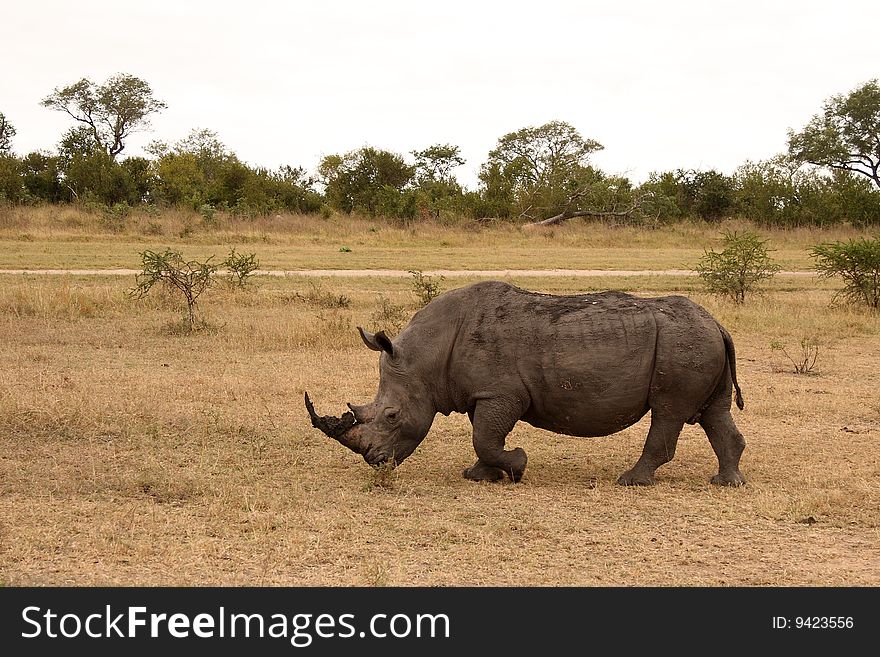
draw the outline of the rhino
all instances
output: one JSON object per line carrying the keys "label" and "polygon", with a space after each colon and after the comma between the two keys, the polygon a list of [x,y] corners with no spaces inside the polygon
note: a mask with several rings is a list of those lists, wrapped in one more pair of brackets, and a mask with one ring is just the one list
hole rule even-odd
{"label": "rhino", "polygon": [[379,353],[379,390],[371,404],[351,405],[342,417],[318,416],[307,391],[304,400],[313,426],[376,466],[401,464],[426,437],[436,414],[466,413],[471,421],[477,461],[463,472],[465,478],[476,481],[521,480],[528,458],[523,448],[505,449],[505,439],[519,420],[548,431],[579,437],[604,437],[630,426],[651,411],[650,426],[641,456],[617,481],[623,485],[653,485],[657,468],[673,459],[682,425],[700,423],[718,459],[719,472],[710,479],[714,485],[740,486],[746,482],[738,467],[745,442],[730,413],[734,389],[737,408],[744,409],[742,391],[737,383],[735,348],[730,334],[704,308],[683,296],[641,298],[614,291],[561,296],[530,292],[500,281],[485,281],[446,292],[418,311],[396,339],[357,327],[365,346]]}

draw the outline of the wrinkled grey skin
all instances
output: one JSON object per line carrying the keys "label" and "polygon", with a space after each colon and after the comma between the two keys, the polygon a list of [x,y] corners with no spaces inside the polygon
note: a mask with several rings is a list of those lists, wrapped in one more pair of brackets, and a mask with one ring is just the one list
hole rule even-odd
{"label": "wrinkled grey skin", "polygon": [[467,479],[496,481],[506,475],[519,482],[528,461],[524,449],[504,450],[505,439],[519,420],[557,433],[586,437],[611,435],[633,424],[651,410],[651,422],[643,453],[634,466],[617,479],[623,485],[652,485],[656,468],[672,459],[684,423],[699,423],[706,432],[720,465],[711,483],[736,486],[746,483],[738,467],[745,443],[730,414],[733,386],[739,408],[744,407],[736,379],[734,346],[729,334],[706,310],[682,296],[643,299],[616,292],[562,296],[531,293],[502,282],[481,282],[445,293],[423,308],[393,342],[381,332],[374,335],[359,329],[366,346],[381,352],[379,390],[373,403],[354,407],[341,418],[319,417],[305,395],[313,425],[364,457],[370,465],[401,464],[427,435],[436,413],[467,413],[473,426],[473,442],[478,461],[463,473]]}

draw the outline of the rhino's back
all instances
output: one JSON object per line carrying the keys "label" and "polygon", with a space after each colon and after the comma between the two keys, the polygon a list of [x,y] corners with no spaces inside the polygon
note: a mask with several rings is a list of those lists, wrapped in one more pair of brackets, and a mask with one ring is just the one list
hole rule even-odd
{"label": "rhino's back", "polygon": [[529,292],[503,282],[484,282],[455,291],[462,319],[455,347],[453,376],[472,404],[473,399],[513,389],[525,397],[527,407],[523,419],[531,424],[560,433],[583,436],[608,435],[637,421],[649,409],[659,345],[671,342],[662,336],[663,332],[699,342],[712,317],[684,297],[637,298],[617,291],[571,295],[552,295]]}

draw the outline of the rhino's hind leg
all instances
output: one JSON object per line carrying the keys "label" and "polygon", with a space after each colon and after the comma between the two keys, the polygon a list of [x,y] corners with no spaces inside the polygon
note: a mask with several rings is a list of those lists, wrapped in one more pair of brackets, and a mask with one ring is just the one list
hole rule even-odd
{"label": "rhino's hind leg", "polygon": [[718,485],[735,486],[740,486],[746,483],[744,478],[739,469],[740,458],[745,446],[745,441],[735,424],[728,408],[719,407],[707,409],[703,414],[699,422],[705,431],[719,462],[719,473],[711,478],[711,483]]}
{"label": "rhino's hind leg", "polygon": [[482,468],[477,472],[485,472],[484,468],[496,468],[508,475],[513,482],[520,481],[527,463],[527,454],[521,447],[510,450],[504,450],[505,439],[520,417],[522,411],[516,403],[502,399],[485,399],[477,402],[472,418],[473,430],[473,444],[479,461],[469,471],[481,464]]}
{"label": "rhino's hind leg", "polygon": [[666,418],[659,417],[652,411],[651,424],[642,455],[634,466],[619,477],[617,483],[621,485],[651,485],[655,483],[654,472],[660,466],[668,462],[673,458],[676,448],[678,439],[684,422]]}
{"label": "rhino's hind leg", "polygon": [[501,481],[504,477],[504,471],[500,468],[487,465],[478,459],[475,464],[463,471],[464,478],[474,481]]}

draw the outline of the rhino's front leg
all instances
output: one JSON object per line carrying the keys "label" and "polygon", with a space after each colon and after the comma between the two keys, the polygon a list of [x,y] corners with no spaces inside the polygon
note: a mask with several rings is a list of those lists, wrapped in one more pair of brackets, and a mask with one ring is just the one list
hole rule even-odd
{"label": "rhino's front leg", "polygon": [[[464,478],[474,481],[484,481],[495,482],[504,479],[504,471],[499,468],[487,465],[478,459],[473,465],[463,471]],[[468,411],[468,417],[473,427],[474,419],[474,410]]]}
{"label": "rhino's front leg", "polygon": [[521,479],[527,463],[527,454],[521,447],[510,450],[504,450],[505,439],[521,416],[521,409],[516,401],[499,398],[478,401],[472,416],[473,430],[473,443],[479,461],[465,471],[464,476],[469,479],[498,480],[498,470],[507,474],[514,483]]}

